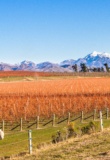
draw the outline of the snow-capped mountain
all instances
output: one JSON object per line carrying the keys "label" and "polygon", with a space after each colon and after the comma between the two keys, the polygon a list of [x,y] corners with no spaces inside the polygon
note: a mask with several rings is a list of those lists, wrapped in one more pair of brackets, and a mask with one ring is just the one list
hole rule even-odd
{"label": "snow-capped mountain", "polygon": [[87,56],[85,57],[95,57],[99,56],[101,58],[105,57],[106,58],[110,58],[110,53],[103,52],[99,52],[95,51],[94,52],[90,54]]}
{"label": "snow-capped mountain", "polygon": [[13,65],[1,62],[0,65],[0,71],[8,71],[17,70],[17,69],[19,66],[17,64]]}
{"label": "snow-capped mountain", "polygon": [[[69,65],[69,66],[77,64],[77,66],[81,66],[79,65],[83,63],[89,68],[96,68],[101,67],[105,68],[104,64],[107,63],[110,68],[110,53],[102,52],[97,52],[95,51],[89,54],[85,57],[84,58],[80,58],[77,60],[73,60],[72,63],[68,63]],[[61,62],[62,67],[64,65],[66,64],[64,63],[63,65],[63,62],[66,62],[65,61]],[[66,59],[67,63],[68,61]],[[68,68],[68,65],[67,66]]]}
{"label": "snow-capped mountain", "polygon": [[96,67],[104,67],[104,64],[107,63],[109,67],[110,65],[110,54],[105,52],[98,52],[94,51],[94,52],[88,55],[84,58],[86,65],[91,68]]}
{"label": "snow-capped mountain", "polygon": [[[52,64],[51,62],[43,62],[43,63],[40,63],[36,65],[37,69],[52,68],[53,67],[53,65],[55,65],[55,64]],[[57,65],[57,64],[56,65]]]}
{"label": "snow-capped mountain", "polygon": [[37,70],[45,72],[71,72],[71,70],[70,69],[61,67],[59,64],[55,64],[50,62],[42,62],[44,63],[40,63],[36,65],[37,69]]}
{"label": "snow-capped mountain", "polygon": [[78,67],[78,71],[80,71],[80,64],[84,63],[89,69],[90,69],[96,68],[103,67],[105,71],[106,70],[104,64],[107,63],[110,68],[110,53],[102,52],[97,52],[95,51],[89,54],[85,57],[84,58],[80,58],[77,60],[71,59],[62,61],[60,64],[57,64],[49,62],[45,62],[37,64],[33,62],[29,61],[23,61],[19,64],[12,65],[5,63],[1,62],[0,65],[0,71],[4,71],[19,70],[35,71],[46,72],[73,72],[73,70],[72,65],[73,67],[76,63]]}
{"label": "snow-capped mountain", "polygon": [[5,72],[5,70],[10,71],[12,66],[8,64],[4,63],[1,63],[0,66],[0,70],[4,70]]}
{"label": "snow-capped mountain", "polygon": [[69,60],[65,60],[60,63],[60,65],[61,67],[66,68],[69,66],[73,65],[75,61],[76,60],[71,59]]}
{"label": "snow-capped mountain", "polygon": [[24,60],[26,61],[22,61],[18,67],[17,70],[32,70],[32,71],[36,70],[36,64],[34,62],[28,61]]}

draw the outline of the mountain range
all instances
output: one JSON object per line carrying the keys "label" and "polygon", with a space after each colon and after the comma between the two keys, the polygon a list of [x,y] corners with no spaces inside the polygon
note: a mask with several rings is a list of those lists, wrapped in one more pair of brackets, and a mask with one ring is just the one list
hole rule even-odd
{"label": "mountain range", "polygon": [[100,67],[99,68],[103,67],[104,69],[105,70],[106,70],[104,64],[107,63],[110,68],[110,53],[102,52],[97,52],[95,51],[91,53],[86,56],[87,57],[76,59],[78,60],[71,59],[62,61],[61,63],[57,64],[49,62],[44,62],[37,64],[33,63],[35,62],[30,61],[26,61],[26,60],[21,62],[20,64],[16,64],[12,65],[5,63],[1,62],[0,65],[0,71],[13,71],[17,70],[22,71],[31,71],[48,72],[73,72],[72,66],[76,64],[77,64],[79,72],[80,70],[80,64],[82,63],[86,64],[87,67],[91,69]]}

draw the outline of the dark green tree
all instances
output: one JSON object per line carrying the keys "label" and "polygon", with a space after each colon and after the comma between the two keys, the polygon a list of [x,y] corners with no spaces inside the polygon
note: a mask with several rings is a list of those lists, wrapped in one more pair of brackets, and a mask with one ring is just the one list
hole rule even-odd
{"label": "dark green tree", "polygon": [[102,66],[101,68],[101,72],[104,72],[104,68]]}
{"label": "dark green tree", "polygon": [[109,68],[107,63],[105,63],[104,66],[106,67],[106,71],[109,72]]}
{"label": "dark green tree", "polygon": [[87,72],[88,70],[88,69],[85,63],[82,63],[80,64],[81,68],[82,73],[83,72]]}
{"label": "dark green tree", "polygon": [[78,72],[78,68],[77,64],[73,65],[72,67],[75,72]]}
{"label": "dark green tree", "polygon": [[101,72],[101,68],[99,66],[97,69],[98,72]]}

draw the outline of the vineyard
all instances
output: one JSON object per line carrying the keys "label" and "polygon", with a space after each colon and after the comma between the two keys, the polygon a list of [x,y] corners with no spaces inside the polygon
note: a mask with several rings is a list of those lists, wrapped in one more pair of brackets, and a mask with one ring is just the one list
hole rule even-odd
{"label": "vineyard", "polygon": [[20,76],[18,77],[22,76],[20,77],[29,76],[50,76],[53,74],[49,73],[40,72],[28,71],[4,71],[6,72],[2,71],[0,73],[0,77],[4,77],[15,76]]}
{"label": "vineyard", "polygon": [[14,82],[0,83],[0,120],[20,120],[20,118],[27,119],[31,119],[38,116],[45,118],[49,118],[54,114],[59,117],[66,116],[68,111],[74,114],[77,114],[78,112],[83,110],[86,113],[92,111],[95,109],[99,110],[105,108],[110,107],[110,78],[78,78],[76,79],[63,79],[38,81],[26,82]]}
{"label": "vineyard", "polygon": [[10,77],[35,77],[33,78],[42,77],[53,77],[57,76],[55,77],[61,76],[59,77],[63,76],[61,77],[65,76],[69,76],[70,79],[70,76],[78,77],[76,76],[84,77],[110,77],[110,73],[108,72],[69,72],[71,73],[65,72],[57,72],[59,73],[55,72],[44,72],[28,71],[0,71],[0,78],[7,77],[5,78]]}

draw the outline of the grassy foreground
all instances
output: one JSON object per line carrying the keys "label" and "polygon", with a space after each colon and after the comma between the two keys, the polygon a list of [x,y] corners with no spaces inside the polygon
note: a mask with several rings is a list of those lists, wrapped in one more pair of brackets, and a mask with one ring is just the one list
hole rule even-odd
{"label": "grassy foreground", "polygon": [[[74,160],[79,160],[84,158],[84,159],[89,156],[92,157],[97,157],[98,155],[99,154],[103,152],[107,152],[107,153],[103,153],[108,155],[108,151],[109,151],[110,147],[110,129],[105,129],[103,133],[100,133],[100,125],[99,121],[94,121],[97,125],[97,129],[95,134],[88,135],[84,136],[80,136],[79,133],[77,138],[67,139],[69,140],[65,141],[55,144],[51,144],[51,139],[52,135],[56,134],[56,133],[59,129],[62,133],[65,132],[66,125],[65,123],[61,125],[54,127],[50,127],[44,128],[37,130],[32,130],[33,153],[32,155],[28,155],[28,131],[18,132],[7,133],[4,140],[0,141],[0,157],[4,157],[6,158],[11,157],[11,158],[12,159],[19,159],[21,160],[28,159],[35,160],[33,159],[45,160],[46,156],[46,160],[50,160],[56,159],[60,160],[67,159]],[[86,121],[82,123],[78,122],[75,123],[76,127],[80,128],[88,124]],[[110,128],[110,120],[108,120],[104,119],[104,128]],[[19,155],[25,155],[23,156],[19,157],[21,156]],[[12,157],[16,157],[14,158],[12,158]]]}
{"label": "grassy foreground", "polygon": [[60,160],[98,160],[109,160],[110,158],[110,128],[106,129],[104,129],[104,131],[91,134],[92,135],[85,135],[81,137],[76,138],[72,138],[66,141],[52,145],[45,145],[40,149],[36,149],[33,153],[32,155],[28,155],[28,154],[23,157],[21,157],[11,158],[14,160],[46,160],[55,160],[53,159]]}

